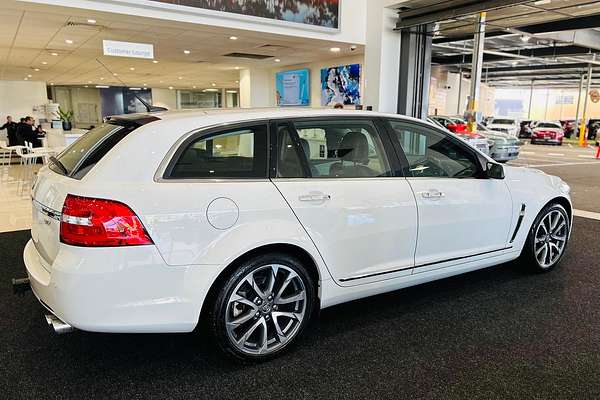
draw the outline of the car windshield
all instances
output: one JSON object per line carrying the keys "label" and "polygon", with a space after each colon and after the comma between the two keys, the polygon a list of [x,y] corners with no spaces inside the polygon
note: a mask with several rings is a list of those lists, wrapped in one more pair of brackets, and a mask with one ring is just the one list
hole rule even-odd
{"label": "car windshield", "polygon": [[493,124],[508,125],[514,125],[515,121],[511,119],[493,119],[491,123]]}
{"label": "car windshield", "polygon": [[561,127],[557,124],[553,123],[539,123],[537,126],[537,128],[559,128]]}

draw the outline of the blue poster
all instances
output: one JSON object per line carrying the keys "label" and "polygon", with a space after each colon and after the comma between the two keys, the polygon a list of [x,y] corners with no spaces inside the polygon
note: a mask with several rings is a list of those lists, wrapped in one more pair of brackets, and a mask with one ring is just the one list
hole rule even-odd
{"label": "blue poster", "polygon": [[347,65],[321,69],[321,106],[329,106],[338,104],[349,105],[361,105],[361,93],[360,88],[361,68],[360,64]]}
{"label": "blue poster", "polygon": [[278,72],[276,75],[276,98],[278,106],[310,106],[310,91],[309,70],[306,69],[299,70]]}

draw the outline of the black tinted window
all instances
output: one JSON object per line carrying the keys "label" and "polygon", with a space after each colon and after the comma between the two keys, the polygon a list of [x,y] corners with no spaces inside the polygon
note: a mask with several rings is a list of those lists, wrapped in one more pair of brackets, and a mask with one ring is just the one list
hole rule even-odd
{"label": "black tinted window", "polygon": [[57,158],[64,169],[51,162],[49,168],[58,173],[67,175],[77,179],[81,178],[120,141],[134,129],[118,125],[107,123],[89,131],[61,153]]}
{"label": "black tinted window", "polygon": [[267,130],[265,125],[246,127],[227,131],[205,138],[200,138],[187,145],[172,168],[168,178],[267,178]]}

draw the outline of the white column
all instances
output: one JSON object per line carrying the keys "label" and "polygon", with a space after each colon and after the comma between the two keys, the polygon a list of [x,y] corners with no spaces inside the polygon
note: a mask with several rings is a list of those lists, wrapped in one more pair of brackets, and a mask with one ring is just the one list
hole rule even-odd
{"label": "white column", "polygon": [[240,71],[240,107],[244,108],[257,107],[263,107],[274,106],[274,97],[272,85],[273,80],[271,71],[266,69],[244,69]]}
{"label": "white column", "polygon": [[384,6],[390,1],[378,0],[370,0],[366,11],[367,25],[366,43],[363,69],[364,79],[364,86],[363,105],[372,106],[375,111],[397,113],[400,54],[400,33],[393,30],[397,19],[397,12]]}

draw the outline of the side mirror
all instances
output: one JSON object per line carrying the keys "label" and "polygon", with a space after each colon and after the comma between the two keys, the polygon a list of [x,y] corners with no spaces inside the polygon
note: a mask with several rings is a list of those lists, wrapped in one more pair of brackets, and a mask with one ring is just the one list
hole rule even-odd
{"label": "side mirror", "polygon": [[488,162],[486,166],[486,176],[491,179],[504,179],[505,177],[504,170],[502,165],[497,163]]}

